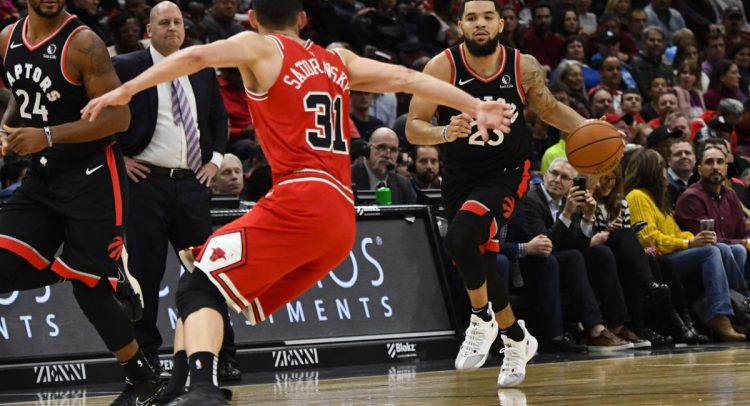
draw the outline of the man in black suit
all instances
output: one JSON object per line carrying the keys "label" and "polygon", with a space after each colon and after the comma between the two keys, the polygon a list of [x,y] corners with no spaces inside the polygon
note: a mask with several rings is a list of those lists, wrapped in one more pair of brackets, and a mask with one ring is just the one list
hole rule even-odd
{"label": "man in black suit", "polygon": [[[228,133],[228,121],[215,74],[212,69],[205,69],[192,75],[150,89],[134,96],[129,105],[133,118],[130,129],[117,135],[125,156],[130,192],[129,226],[125,234],[131,272],[140,281],[145,301],[144,317],[135,325],[136,335],[151,365],[159,370],[158,351],[163,341],[156,325],[160,284],[165,271],[168,241],[176,251],[203,244],[212,231],[209,205],[211,193],[210,184],[221,165]],[[128,81],[171,54],[179,50],[184,41],[185,30],[181,12],[174,3],[165,0],[152,8],[148,30],[152,42],[148,49],[117,56],[112,60],[121,81]],[[233,367],[233,377],[239,378],[240,372]],[[225,342],[233,343],[233,333]]]}
{"label": "man in black suit", "polygon": [[392,200],[393,204],[413,204],[416,200],[416,193],[410,184],[408,180],[394,171],[399,148],[399,138],[393,130],[387,127],[380,127],[372,132],[370,139],[370,147],[368,156],[352,165],[352,181],[358,190],[371,190],[386,187],[391,188]]}
{"label": "man in black suit", "polygon": [[[568,162],[566,158],[555,158],[544,176],[544,183],[536,187],[532,187],[523,202],[528,232],[532,235],[545,234],[552,241],[553,251],[560,265],[560,284],[563,289],[570,291],[576,308],[576,313],[587,333],[586,342],[590,352],[608,352],[633,348],[633,344],[612,333],[603,324],[604,318],[612,328],[622,326],[629,318],[618,276],[614,256],[606,245],[592,243],[593,215],[596,203],[587,191],[581,191],[572,186],[576,171]],[[583,265],[569,254],[569,250],[577,250],[582,252],[585,259],[585,269],[580,269]],[[595,289],[601,302],[601,311],[594,294]],[[586,268],[590,271],[586,279]],[[545,275],[537,274],[541,278]]]}

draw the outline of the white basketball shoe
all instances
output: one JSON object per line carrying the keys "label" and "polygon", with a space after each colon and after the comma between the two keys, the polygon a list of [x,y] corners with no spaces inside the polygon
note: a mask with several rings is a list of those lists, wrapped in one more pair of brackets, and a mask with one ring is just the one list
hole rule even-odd
{"label": "white basketball shoe", "polygon": [[459,370],[470,370],[480,368],[485,362],[488,356],[490,348],[498,334],[498,327],[490,302],[488,311],[492,316],[491,321],[484,321],[479,316],[472,314],[470,320],[470,324],[466,331],[464,340],[455,361],[455,368]]}
{"label": "white basketball shoe", "polygon": [[526,365],[536,354],[538,347],[538,342],[528,331],[523,320],[518,320],[518,323],[524,333],[524,339],[518,343],[504,335],[500,335],[505,346],[500,352],[505,354],[498,378],[498,385],[502,387],[508,387],[520,385],[525,380],[526,370]]}

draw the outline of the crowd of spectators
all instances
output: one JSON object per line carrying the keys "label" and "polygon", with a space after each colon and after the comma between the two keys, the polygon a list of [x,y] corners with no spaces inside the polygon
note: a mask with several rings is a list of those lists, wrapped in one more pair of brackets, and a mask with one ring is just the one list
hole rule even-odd
{"label": "crowd of spectators", "polygon": [[[537,304],[531,312],[553,324],[531,323],[531,332],[541,337],[545,348],[560,351],[586,349],[569,336],[570,321],[605,338],[597,342],[582,340],[590,349],[616,350],[675,341],[706,342],[691,320],[696,317],[725,340],[745,339],[744,330],[727,325],[731,313],[730,289],[747,297],[747,258],[750,206],[750,27],[742,0],[565,0],[537,1],[499,0],[505,23],[500,42],[535,57],[548,73],[548,85],[554,97],[587,118],[602,118],[624,132],[628,146],[621,167],[601,177],[588,177],[588,186],[595,201],[581,201],[571,183],[576,171],[565,161],[565,134],[548,126],[530,109],[525,109],[527,133],[508,136],[532,136],[532,187],[523,212],[508,225],[506,243],[497,263],[521,265],[521,279],[508,277],[508,281]],[[301,35],[329,48],[345,47],[368,57],[421,70],[431,57],[462,40],[457,27],[459,0],[312,0],[303,2],[309,19]],[[440,148],[410,146],[403,129],[410,99],[406,95],[351,92],[349,127],[359,147],[352,146],[352,173],[357,189],[392,188],[394,203],[415,203],[421,190],[440,188]],[[228,150],[213,187],[215,193],[235,193],[252,202],[262,197],[271,187],[270,169],[256,139],[238,69],[220,69],[218,81],[229,118]],[[69,0],[66,7],[106,41],[112,56],[148,48],[150,42],[146,31],[152,2],[144,0]],[[185,21],[185,46],[223,39],[250,28],[246,14],[251,0],[178,0]],[[20,183],[29,163],[24,157],[7,156],[1,171],[0,201],[6,199]],[[0,4],[0,29],[24,16],[26,1],[12,0]],[[695,219],[715,218],[715,235],[702,231]],[[574,311],[565,311],[559,290],[573,291]],[[682,266],[696,258],[712,264],[709,272]],[[0,88],[0,108],[6,105],[11,92]],[[705,308],[691,311],[689,306],[704,296]],[[646,162],[658,173],[649,185]],[[640,220],[648,222],[642,231],[632,228]],[[606,326],[613,335],[597,334]],[[607,246],[609,254],[601,254],[599,246]],[[502,273],[513,267],[500,266]]]}

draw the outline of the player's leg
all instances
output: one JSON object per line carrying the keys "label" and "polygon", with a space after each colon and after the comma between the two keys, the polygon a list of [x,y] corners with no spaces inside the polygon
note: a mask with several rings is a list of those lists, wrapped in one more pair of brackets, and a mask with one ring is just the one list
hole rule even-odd
{"label": "player's leg", "polygon": [[55,253],[62,243],[63,239],[62,225],[57,215],[44,207],[35,200],[27,193],[28,185],[22,185],[0,211],[0,269],[0,293],[28,290],[37,288],[60,282],[64,279],[49,269]]}

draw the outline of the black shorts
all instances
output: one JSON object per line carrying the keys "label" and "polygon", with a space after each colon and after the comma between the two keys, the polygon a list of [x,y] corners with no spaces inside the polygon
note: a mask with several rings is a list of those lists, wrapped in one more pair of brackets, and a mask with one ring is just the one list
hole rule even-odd
{"label": "black shorts", "polygon": [[[55,172],[35,168],[0,211],[0,247],[21,257],[30,265],[29,271],[49,269],[66,279],[78,279],[92,288],[102,278],[107,278],[113,286],[117,278],[117,262],[122,252],[127,202],[127,180],[123,157],[118,145],[113,143],[100,152],[63,166],[56,166]],[[0,272],[21,272],[16,269],[0,269]],[[62,244],[63,248],[59,257],[54,258]]]}
{"label": "black shorts", "polygon": [[481,215],[471,204],[467,205],[467,202],[477,202],[483,211],[490,211],[501,223],[506,223],[515,210],[517,204],[523,197],[528,189],[529,175],[529,161],[524,161],[521,165],[493,175],[477,179],[471,182],[452,182],[448,179],[444,180],[442,187],[442,194],[446,212],[446,216],[449,221],[463,208]]}

